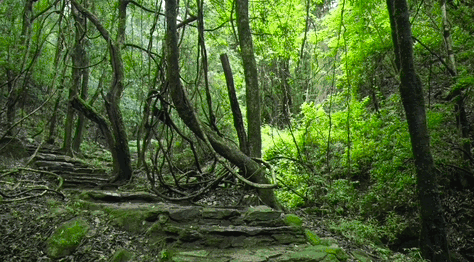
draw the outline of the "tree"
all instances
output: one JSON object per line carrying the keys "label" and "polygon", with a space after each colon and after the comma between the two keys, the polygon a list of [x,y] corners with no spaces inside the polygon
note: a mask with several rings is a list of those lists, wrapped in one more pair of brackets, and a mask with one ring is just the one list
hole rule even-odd
{"label": "tree", "polygon": [[111,126],[111,131],[113,135],[113,141],[108,140],[111,149],[113,160],[113,171],[116,176],[114,181],[122,183],[131,179],[132,175],[131,160],[126,131],[119,105],[124,88],[124,70],[121,52],[121,48],[123,44],[125,36],[126,14],[126,10],[129,0],[119,0],[119,16],[118,21],[117,36],[115,40],[110,36],[110,34],[99,21],[98,18],[74,0],[70,2],[92,22],[106,42],[107,42],[110,56],[110,61],[113,72],[113,74],[108,93],[104,99],[107,113]]}
{"label": "tree", "polygon": [[[195,112],[181,83],[179,69],[179,53],[176,20],[177,22],[177,4],[176,0],[165,0],[167,28],[166,39],[166,44],[167,52],[166,56],[167,66],[167,78],[169,85],[172,100],[180,117],[187,126],[199,139],[203,140],[210,146],[209,150],[213,150],[240,168],[251,181],[246,182],[258,187],[258,192],[260,197],[264,203],[273,208],[279,209],[281,208],[275,197],[274,193],[272,189],[275,185],[268,185],[269,181],[265,176],[265,174],[258,163],[238,149],[205,125],[201,125],[200,121]],[[242,180],[244,178],[238,177]]]}
{"label": "tree", "polygon": [[[72,61],[73,65],[72,70],[72,83],[69,89],[69,100],[73,99],[76,95],[80,95],[81,99],[85,100],[87,96],[89,75],[88,64],[88,56],[85,48],[86,38],[86,31],[87,21],[85,17],[82,13],[78,12],[76,8],[72,8],[71,10],[75,23],[75,41],[72,56]],[[73,138],[73,131],[75,115],[71,103],[68,106],[65,123],[65,134],[63,144],[63,150],[69,155],[73,155],[73,150],[78,153],[82,138],[82,134],[85,120],[83,114],[79,114],[75,133]]]}
{"label": "tree", "polygon": [[[449,100],[454,99],[456,103],[455,108],[456,120],[459,132],[461,137],[462,137],[461,146],[463,150],[463,156],[464,160],[469,161],[471,158],[471,149],[469,131],[470,129],[466,110],[465,105],[466,96],[464,93],[462,88],[457,88],[451,91],[451,94],[447,95]],[[443,28],[443,36],[446,48],[449,66],[451,70],[448,70],[453,78],[458,76],[456,61],[453,49],[453,43],[450,30],[450,25],[448,19],[446,4],[446,0],[441,0],[440,2],[442,14]]]}
{"label": "tree", "polygon": [[417,175],[417,188],[420,204],[421,222],[420,247],[423,257],[432,261],[450,261],[449,253],[446,234],[446,224],[443,216],[441,203],[439,197],[437,179],[439,172],[435,166],[430,148],[430,139],[427,127],[423,93],[421,81],[415,71],[415,67],[413,59],[413,48],[411,28],[408,8],[406,0],[387,0],[387,5],[389,13],[393,21],[391,25],[394,46],[399,48],[396,54],[400,63],[400,92],[402,101],[405,109],[411,141],[412,149],[415,159],[415,163]]}
{"label": "tree", "polygon": [[240,45],[245,77],[246,89],[247,112],[248,134],[248,143],[250,150],[250,156],[255,157],[261,157],[261,119],[260,98],[260,94],[258,82],[258,75],[254,53],[248,13],[248,0],[236,0],[236,5],[237,25]]}

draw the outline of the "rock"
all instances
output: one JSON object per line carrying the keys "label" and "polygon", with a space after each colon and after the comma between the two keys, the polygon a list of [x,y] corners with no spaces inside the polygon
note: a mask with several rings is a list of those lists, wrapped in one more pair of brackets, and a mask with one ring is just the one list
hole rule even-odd
{"label": "rock", "polygon": [[273,234],[272,237],[275,238],[278,243],[283,244],[301,244],[306,242],[307,241],[303,238],[305,237],[300,237],[296,235],[290,234]]}
{"label": "rock", "polygon": [[286,225],[300,228],[302,226],[303,222],[300,217],[297,216],[293,214],[285,214],[283,220],[284,221]]}
{"label": "rock", "polygon": [[169,216],[172,220],[180,222],[192,220],[194,220],[200,216],[202,207],[192,206],[171,206],[169,209]]}
{"label": "rock", "polygon": [[308,229],[305,229],[304,232],[306,239],[311,245],[320,245],[321,243],[321,238],[316,234],[312,231]]}
{"label": "rock", "polygon": [[239,211],[240,210],[234,209],[212,208],[202,208],[201,213],[203,218],[220,219],[225,219],[233,217],[236,217],[241,215]]}
{"label": "rock", "polygon": [[254,207],[250,207],[244,215],[244,220],[249,221],[267,221],[279,219],[281,216],[281,212],[273,210],[272,208],[265,206],[258,206]]}
{"label": "rock", "polygon": [[334,262],[345,261],[347,260],[347,256],[343,250],[337,247],[330,247],[319,245],[315,246],[309,246],[302,249],[296,250],[293,252],[289,252],[285,254],[274,261],[283,262],[320,262],[318,261],[325,262]]}
{"label": "rock", "polygon": [[46,252],[49,257],[56,259],[64,257],[69,255],[73,253],[86,235],[89,230],[89,225],[83,218],[78,218],[65,222],[58,227],[52,235],[48,238],[47,243]]}

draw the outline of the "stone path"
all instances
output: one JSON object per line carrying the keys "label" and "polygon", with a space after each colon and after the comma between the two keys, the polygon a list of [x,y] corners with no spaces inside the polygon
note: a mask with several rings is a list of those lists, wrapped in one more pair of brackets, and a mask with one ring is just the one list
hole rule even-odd
{"label": "stone path", "polygon": [[[246,262],[273,261],[277,262],[304,261],[371,261],[361,259],[357,260],[353,259],[331,239],[320,238],[313,232],[303,227],[301,219],[294,215],[281,213],[265,206],[260,206],[244,208],[227,208],[192,206],[158,202],[132,202],[135,194],[141,198],[146,192],[133,193],[102,191],[84,191],[80,195],[88,209],[103,211],[112,217],[113,225],[127,231],[140,234],[147,238],[149,244],[157,246],[170,253],[170,261],[221,262]],[[127,202],[116,203],[117,199],[127,199]]]}
{"label": "stone path", "polygon": [[[70,157],[65,155],[57,149],[44,147],[38,152],[34,159],[35,164],[38,169],[52,172],[62,176],[64,179],[64,188],[78,187],[94,188],[106,183],[111,178],[109,174],[107,174],[107,169],[103,167],[96,167],[88,164],[84,161],[79,159]],[[37,148],[29,148],[29,151],[34,150]]]}

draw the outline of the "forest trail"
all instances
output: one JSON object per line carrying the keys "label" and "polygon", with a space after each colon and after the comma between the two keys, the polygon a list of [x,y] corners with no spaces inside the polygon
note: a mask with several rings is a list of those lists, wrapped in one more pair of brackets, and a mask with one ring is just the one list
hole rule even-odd
{"label": "forest trail", "polygon": [[342,248],[337,245],[335,240],[330,238],[320,238],[312,231],[303,227],[301,219],[295,215],[282,213],[265,206],[248,207],[244,208],[214,207],[206,207],[194,205],[181,205],[172,203],[156,202],[156,197],[145,192],[126,192],[95,190],[86,191],[80,190],[75,192],[79,199],[83,200],[83,207],[89,210],[94,210],[95,214],[106,213],[111,219],[111,224],[125,231],[142,236],[148,245],[159,246],[162,251],[162,258],[169,255],[168,261],[232,261],[236,262],[279,261],[370,261],[366,256],[359,252],[349,254]]}
{"label": "forest trail", "polygon": [[[95,188],[107,183],[112,178],[108,173],[103,161],[94,166],[88,163],[91,161],[85,161],[81,159],[68,156],[63,154],[59,148],[44,146],[43,145],[34,157],[34,165],[40,170],[52,172],[64,178],[64,188],[78,187],[83,188]],[[36,147],[28,146],[27,150],[32,153],[36,150]]]}
{"label": "forest trail", "polygon": [[[112,178],[107,174],[103,160],[93,166],[84,160],[67,156],[56,148],[43,147],[35,155],[34,164],[37,169],[55,173],[64,179],[63,192],[69,200],[64,203],[49,204],[48,214],[42,214],[53,219],[61,218],[53,225],[54,230],[45,236],[46,243],[53,243],[57,232],[66,232],[78,225],[75,221],[80,221],[84,232],[81,236],[87,238],[107,239],[116,235],[129,235],[131,239],[137,239],[137,245],[144,245],[146,252],[139,252],[133,248],[115,250],[114,254],[108,256],[109,261],[230,261],[238,262],[243,261],[372,261],[363,252],[343,250],[333,238],[321,238],[313,231],[303,226],[303,221],[298,216],[277,211],[265,206],[243,207],[220,207],[192,205],[188,202],[181,204],[165,202],[155,195],[144,191],[100,190]],[[81,244],[66,248],[61,246],[53,248],[48,244],[44,250],[46,257],[57,259],[74,256],[88,250],[95,250],[98,245]],[[28,151],[32,154],[37,148],[28,147]],[[149,250],[160,251],[150,255]],[[110,227],[115,229],[110,233]]]}

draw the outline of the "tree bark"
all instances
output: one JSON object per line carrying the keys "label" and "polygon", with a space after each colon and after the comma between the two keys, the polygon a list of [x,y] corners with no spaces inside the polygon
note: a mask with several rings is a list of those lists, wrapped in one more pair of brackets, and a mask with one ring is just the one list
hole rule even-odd
{"label": "tree bark", "polygon": [[124,88],[124,70],[121,52],[121,47],[123,44],[125,36],[126,14],[126,8],[129,0],[119,0],[119,14],[117,38],[113,40],[108,32],[99,21],[98,18],[83,7],[75,0],[71,0],[71,3],[91,21],[108,44],[110,56],[110,61],[113,73],[110,87],[105,99],[105,105],[108,117],[111,124],[111,129],[113,136],[113,145],[111,149],[114,160],[114,164],[113,171],[116,176],[114,182],[122,183],[132,179],[132,171],[130,153],[128,144],[128,140],[122,116],[119,105]]}
{"label": "tree bark", "polygon": [[204,35],[204,23],[203,6],[204,0],[197,0],[198,12],[198,41],[200,48],[202,59],[202,63],[203,71],[205,86],[206,99],[208,107],[209,123],[212,129],[218,132],[218,130],[216,122],[216,118],[214,112],[213,113],[212,99],[209,86],[208,71],[208,61]]}
{"label": "tree bark", "polygon": [[[107,142],[110,148],[112,148],[114,144],[114,140],[112,132],[110,127],[106,119],[94,110],[92,106],[88,105],[84,100],[76,96],[71,100],[69,102],[72,107],[81,113],[90,120],[98,125],[100,129],[105,136]],[[113,159],[116,159],[116,156],[113,155]],[[111,153],[114,154],[114,151]]]}
{"label": "tree bark", "polygon": [[[82,100],[86,100],[88,95],[89,73],[89,60],[87,52],[85,48],[87,39],[85,37],[87,26],[87,21],[85,17],[82,13],[76,13],[73,15],[76,23],[76,30],[77,34],[76,45],[77,59],[76,63],[77,67],[76,70],[79,70],[78,74],[79,78],[78,77],[79,83],[75,83],[78,91],[80,86],[80,96]],[[79,114],[78,119],[76,125],[74,136],[72,144],[72,148],[75,152],[79,152],[82,141],[85,123],[86,123],[86,119],[83,114]],[[84,1],[84,4],[87,4],[87,1]]]}
{"label": "tree bark", "polygon": [[288,82],[288,78],[290,77],[289,64],[289,59],[282,58],[279,62],[279,69],[278,67],[279,72],[281,85],[282,95],[282,107],[281,109],[282,119],[281,119],[283,126],[287,126],[290,124],[291,120],[291,108],[292,104],[291,93],[291,88]]}
{"label": "tree bark", "polygon": [[[15,122],[16,116],[16,110],[17,104],[19,100],[25,91],[25,87],[21,88],[17,86],[17,82],[16,80],[18,77],[14,71],[7,69],[8,91],[9,95],[8,96],[6,105],[7,127],[7,135],[13,135],[16,131],[13,126]],[[30,40],[32,24],[33,6],[36,1],[32,0],[26,0],[24,4],[22,26],[20,37],[20,47],[23,47],[25,51],[24,59],[27,60],[30,48]],[[19,68],[18,72],[22,72],[23,68]],[[28,76],[28,74],[25,74],[25,80]],[[22,66],[24,66],[24,62],[22,62]]]}
{"label": "tree bark", "polygon": [[[176,0],[165,0],[166,8],[167,30],[166,43],[167,53],[166,57],[168,66],[167,71],[167,76],[171,93],[172,100],[180,117],[183,121],[197,137],[203,140],[208,140],[215,151],[246,172],[246,175],[251,181],[262,184],[267,184],[269,182],[259,164],[246,155],[241,151],[226,141],[209,128],[201,125],[189,100],[180,81],[179,70],[179,54],[176,22],[177,12],[177,5]],[[264,203],[273,208],[277,209],[281,208],[275,197],[274,193],[272,189],[265,189],[259,188],[258,193]]]}
{"label": "tree bark", "polygon": [[248,140],[250,151],[250,156],[260,158],[261,156],[261,149],[262,145],[261,138],[261,119],[260,96],[258,81],[258,73],[255,59],[248,14],[248,0],[236,0],[236,7],[237,25],[240,45],[245,77],[246,87],[247,114],[248,132]]}
{"label": "tree bark", "polygon": [[409,20],[409,14],[406,0],[387,0],[388,8],[394,23],[391,23],[392,28],[394,44],[398,42],[399,50],[395,55],[398,56],[400,63],[400,78],[401,82],[400,89],[401,98],[405,109],[414,157],[417,174],[417,188],[420,205],[421,223],[420,246],[421,251],[424,258],[434,262],[440,261],[450,261],[446,232],[446,223],[444,219],[441,203],[439,197],[437,178],[440,172],[436,169],[430,149],[430,139],[427,127],[423,93],[421,81],[415,71],[415,67],[413,59],[413,48],[411,28]]}
{"label": "tree bark", "polygon": [[[88,81],[88,71],[87,67],[88,63],[87,54],[84,46],[86,40],[85,38],[86,22],[85,16],[76,9],[78,8],[72,8],[71,12],[75,22],[75,39],[74,48],[72,54],[72,61],[73,65],[72,70],[72,83],[69,89],[69,100],[72,100],[79,93],[80,97],[84,100],[86,97]],[[82,137],[82,131],[84,123],[83,115],[79,114],[78,117],[74,137],[73,132],[75,120],[75,112],[71,104],[68,104],[67,113],[65,123],[65,134],[63,144],[63,149],[67,155],[72,156],[74,152],[78,152]]]}
{"label": "tree bark", "polygon": [[239,147],[241,151],[248,155],[250,154],[247,140],[247,135],[245,129],[241,111],[235,90],[233,77],[232,70],[228,58],[226,54],[221,54],[220,58],[223,68],[226,80],[228,93],[229,98],[232,112],[233,114],[234,126],[237,132],[238,137],[239,141]]}

